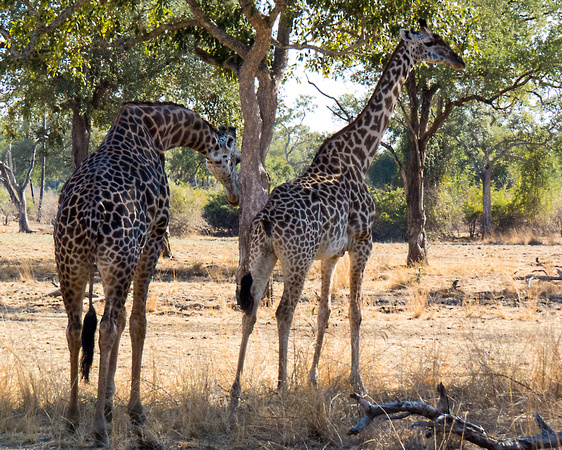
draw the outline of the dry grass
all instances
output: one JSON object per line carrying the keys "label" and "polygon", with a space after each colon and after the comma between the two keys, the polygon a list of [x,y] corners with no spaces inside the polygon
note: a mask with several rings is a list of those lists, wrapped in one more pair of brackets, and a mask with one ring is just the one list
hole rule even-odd
{"label": "dry grass", "polygon": [[[394,422],[378,421],[356,438],[346,434],[360,414],[349,398],[348,259],[342,258],[335,273],[332,312],[321,359],[319,387],[314,389],[307,384],[316,328],[316,302],[320,287],[319,264],[315,263],[296,313],[290,341],[289,386],[283,393],[275,389],[277,373],[277,344],[274,308],[261,307],[248,350],[240,408],[232,413],[228,408],[228,392],[234,377],[240,334],[240,313],[233,308],[237,247],[235,239],[188,238],[172,240],[174,259],[160,261],[148,299],[148,332],[143,363],[142,397],[148,414],[143,443],[157,442],[165,448],[375,448],[379,449],[474,448],[465,443],[440,437],[427,439],[422,431],[408,429],[417,418]],[[477,243],[433,244],[428,267],[405,268],[405,244],[376,244],[365,276],[361,358],[364,382],[373,401],[386,402],[400,398],[434,400],[436,383],[443,382],[450,392],[453,412],[485,427],[491,434],[499,437],[537,433],[533,412],[539,411],[554,429],[562,430],[562,290],[559,282],[534,282],[529,286],[513,278],[537,270],[536,258],[550,264],[545,270],[553,270],[562,253],[561,245],[539,246]],[[81,384],[81,425],[75,434],[67,432],[63,415],[68,401],[68,354],[64,333],[67,320],[59,298],[46,296],[55,289],[50,282],[55,272],[50,234],[21,235],[0,229],[0,446],[15,448],[77,448],[91,446],[90,430],[94,407],[97,369],[90,385]],[[117,378],[116,407],[111,431],[112,449],[138,448],[139,439],[125,413],[129,393],[130,345],[127,331],[122,341]],[[273,294],[277,305],[282,289],[281,274],[276,269]],[[103,295],[98,282],[94,293]],[[95,305],[101,311],[101,298]]]}

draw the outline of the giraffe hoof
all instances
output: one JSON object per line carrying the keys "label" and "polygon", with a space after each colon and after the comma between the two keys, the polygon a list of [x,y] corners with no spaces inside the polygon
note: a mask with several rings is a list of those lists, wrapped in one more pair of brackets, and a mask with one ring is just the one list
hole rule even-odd
{"label": "giraffe hoof", "polygon": [[310,386],[317,387],[318,385],[318,374],[317,370],[311,370],[308,377],[308,382]]}
{"label": "giraffe hoof", "polygon": [[72,432],[76,432],[79,426],[79,422],[78,415],[71,414],[66,417],[66,427],[68,431]]}
{"label": "giraffe hoof", "polygon": [[113,409],[112,405],[108,405],[106,402],[104,413],[105,419],[108,423],[110,423],[112,422],[113,414]]}
{"label": "giraffe hoof", "polygon": [[107,431],[105,429],[101,430],[98,430],[93,432],[94,438],[94,443],[95,447],[109,448],[110,445],[109,438]]}
{"label": "giraffe hoof", "polygon": [[131,419],[133,426],[141,426],[145,423],[147,418],[145,414],[144,414],[142,410],[138,411],[129,411],[129,415]]}
{"label": "giraffe hoof", "polygon": [[229,406],[231,410],[237,408],[238,406],[239,401],[241,393],[241,386],[239,381],[235,381],[230,391],[230,401]]}

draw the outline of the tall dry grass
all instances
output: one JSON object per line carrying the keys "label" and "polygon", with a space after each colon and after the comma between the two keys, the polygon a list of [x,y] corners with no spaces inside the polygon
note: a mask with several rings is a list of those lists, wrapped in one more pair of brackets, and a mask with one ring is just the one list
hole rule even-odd
{"label": "tall dry grass", "polygon": [[[116,406],[111,427],[111,447],[116,449],[147,448],[157,443],[164,448],[374,448],[382,449],[475,448],[445,436],[426,437],[423,431],[409,428],[418,418],[390,422],[377,420],[359,436],[347,436],[347,431],[359,419],[361,412],[349,398],[349,325],[347,317],[348,263],[344,257],[336,273],[332,313],[321,360],[317,389],[307,383],[316,328],[315,292],[319,292],[319,273],[313,270],[297,311],[290,341],[289,382],[286,391],[275,390],[277,373],[277,344],[274,308],[260,307],[246,362],[241,403],[237,410],[230,411],[228,392],[234,377],[240,334],[240,313],[232,309],[234,276],[237,258],[235,240],[204,239],[173,239],[175,259],[160,262],[150,295],[149,327],[143,367],[142,398],[149,418],[140,435],[131,425],[125,411],[129,393],[130,351],[128,336],[123,336],[117,380]],[[402,399],[435,401],[435,385],[442,381],[449,390],[452,412],[483,426],[495,437],[531,434],[538,432],[533,416],[536,410],[557,430],[562,430],[562,336],[559,287],[538,282],[529,288],[512,280],[514,272],[531,270],[536,255],[526,247],[487,245],[434,247],[429,267],[405,268],[403,246],[377,244],[365,276],[362,339],[361,355],[363,378],[372,401],[380,403]],[[34,306],[44,300],[47,289],[52,290],[47,273],[53,269],[49,247],[36,260],[25,254],[21,264],[2,262],[4,268],[10,267],[10,275],[0,282],[0,446],[23,447],[76,448],[92,446],[90,432],[95,400],[96,368],[91,385],[80,384],[81,424],[75,434],[67,431],[64,416],[68,401],[68,358],[64,338],[65,318],[60,306],[52,302],[35,313],[14,298],[25,294]],[[0,241],[4,248],[19,249],[23,243]],[[43,321],[51,321],[54,333],[46,334]],[[41,235],[26,236],[41,243]],[[383,300],[393,304],[395,308],[384,308]],[[543,246],[540,258],[549,253]],[[458,291],[451,286],[458,279]],[[530,263],[520,267],[526,257]],[[553,256],[562,250],[554,247]]]}

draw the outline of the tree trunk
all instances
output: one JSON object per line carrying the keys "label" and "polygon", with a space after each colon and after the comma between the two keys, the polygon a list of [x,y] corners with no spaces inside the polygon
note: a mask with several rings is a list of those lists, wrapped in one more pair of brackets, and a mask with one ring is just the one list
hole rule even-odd
{"label": "tree trunk", "polygon": [[88,114],[86,113],[81,114],[77,109],[73,110],[72,129],[72,167],[74,171],[82,162],[82,161],[88,157],[89,151],[89,145],[91,129],[91,122]]}
{"label": "tree trunk", "polygon": [[[269,194],[269,175],[265,167],[265,159],[273,132],[272,120],[263,120],[270,111],[262,111],[256,94],[255,83],[255,77],[249,74],[245,74],[243,64],[239,80],[240,97],[244,121],[244,127],[242,147],[242,160],[240,172],[240,188],[241,192],[239,245],[240,259],[237,276],[239,280],[247,271],[249,235],[252,222],[255,216],[267,202]],[[277,90],[269,93],[277,102]],[[267,88],[261,82],[257,93]],[[275,117],[275,110],[273,110],[273,121]]]}
{"label": "tree trunk", "polygon": [[46,156],[46,120],[44,116],[43,121],[43,130],[45,134],[45,138],[42,143],[42,158],[41,171],[40,190],[39,201],[37,215],[37,220],[40,224],[42,216],[43,197],[44,197],[45,176]]}
{"label": "tree trunk", "polygon": [[484,171],[481,177],[482,181],[483,208],[482,221],[482,237],[490,237],[492,230],[492,213],[491,190],[491,182],[493,166],[489,163],[487,163]]}
{"label": "tree trunk", "polygon": [[15,205],[18,211],[19,233],[31,233],[32,231],[29,224],[27,212],[27,203],[25,195],[25,186],[22,190],[22,188],[18,189],[18,201]]}
{"label": "tree trunk", "polygon": [[37,221],[41,223],[42,215],[42,210],[44,194],[45,178],[45,168],[46,162],[45,149],[43,149],[41,172],[40,188],[39,201],[37,215]]}
{"label": "tree trunk", "polygon": [[416,84],[416,71],[412,70],[406,82],[406,88],[409,97],[410,105],[409,129],[408,133],[409,143],[406,159],[406,176],[405,191],[407,206],[407,224],[408,248],[407,265],[412,266],[419,264],[427,264],[427,242],[425,228],[426,219],[424,207],[424,171],[427,147],[427,143],[431,135],[427,131],[431,107],[431,100],[437,89],[436,87],[430,89],[424,88],[419,90]]}
{"label": "tree trunk", "polygon": [[[27,172],[25,179],[19,186],[16,180],[13,171],[13,166],[10,166],[0,160],[0,180],[6,188],[14,205],[18,211],[19,221],[19,232],[24,232],[29,233],[33,231],[29,228],[29,223],[27,215],[27,205],[25,195],[25,191],[31,180],[31,173],[35,163],[36,149],[39,141],[36,141],[33,147]],[[8,161],[12,161],[11,154],[11,141],[8,147]]]}
{"label": "tree trunk", "polygon": [[[239,89],[244,126],[242,149],[242,160],[240,172],[240,187],[241,191],[239,247],[240,258],[237,276],[238,281],[247,272],[250,230],[254,217],[265,205],[269,196],[270,178],[265,166],[265,159],[273,137],[278,101],[278,89],[288,63],[288,50],[277,47],[274,51],[274,56],[271,68],[265,68],[264,60],[269,50],[272,31],[271,25],[256,28],[256,39],[251,50],[246,56],[239,72]],[[292,26],[292,15],[285,10],[277,21],[277,39],[283,44],[288,44]],[[259,83],[256,90],[256,79]]]}
{"label": "tree trunk", "polygon": [[407,177],[407,187],[405,191],[407,207],[407,224],[408,248],[407,265],[412,266],[419,264],[427,264],[427,242],[425,229],[426,217],[424,207],[424,171],[421,156],[425,154],[425,149],[421,150],[420,147],[424,144],[411,135],[410,152],[410,157],[406,169]]}

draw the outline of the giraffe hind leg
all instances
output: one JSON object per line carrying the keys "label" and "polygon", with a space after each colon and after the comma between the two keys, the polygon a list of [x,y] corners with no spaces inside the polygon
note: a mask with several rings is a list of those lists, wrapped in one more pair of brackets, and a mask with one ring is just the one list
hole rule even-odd
{"label": "giraffe hind leg", "polygon": [[71,273],[65,268],[60,268],[59,273],[61,292],[68,319],[68,323],[66,331],[66,335],[68,347],[70,354],[70,400],[68,412],[66,416],[68,428],[72,430],[76,429],[79,423],[78,393],[79,383],[79,360],[81,344],[83,300],[87,276],[81,271]]}
{"label": "giraffe hind leg", "polygon": [[356,245],[354,249],[349,252],[350,260],[350,296],[349,315],[351,335],[351,363],[350,382],[356,392],[365,394],[366,390],[361,375],[359,362],[360,350],[360,325],[362,321],[361,305],[362,301],[361,294],[362,284],[365,268],[372,250],[372,243],[369,241],[359,241]]}
{"label": "giraffe hind leg", "polygon": [[317,385],[318,379],[318,366],[325,333],[331,311],[330,306],[330,288],[333,276],[334,270],[340,258],[338,255],[329,259],[323,260],[322,261],[321,273],[322,277],[321,294],[319,304],[317,320],[317,336],[313,361],[309,374],[309,382],[314,385]]}

